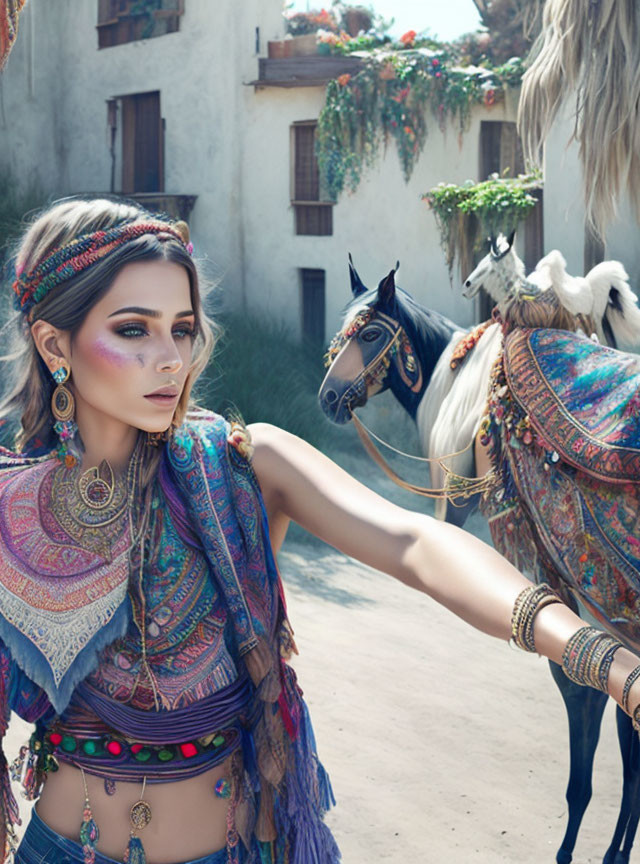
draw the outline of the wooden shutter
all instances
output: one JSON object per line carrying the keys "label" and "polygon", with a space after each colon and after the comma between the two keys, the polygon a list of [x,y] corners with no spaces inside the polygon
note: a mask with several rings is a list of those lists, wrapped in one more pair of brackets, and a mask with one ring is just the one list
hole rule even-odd
{"label": "wooden shutter", "polygon": [[537,199],[537,203],[533,209],[529,214],[520,230],[524,230],[524,260],[526,273],[530,273],[544,255],[543,210],[543,188],[530,192]]}
{"label": "wooden shutter", "polygon": [[132,0],[98,0],[98,48],[105,48],[137,40],[157,37],[179,30],[180,17],[184,12],[184,0],[162,0],[158,8],[151,6],[146,14],[142,14],[133,7],[134,11],[132,15]]}
{"label": "wooden shutter", "polygon": [[517,132],[515,123],[503,121],[481,121],[480,136],[480,179],[485,181],[492,173],[504,174],[513,177],[524,172],[522,146]]}
{"label": "wooden shutter", "polygon": [[311,269],[303,268],[301,272],[301,296],[302,332],[305,340],[319,344],[325,343],[325,271],[321,269]]}
{"label": "wooden shutter", "polygon": [[122,102],[123,127],[122,131],[123,151],[123,160],[122,189],[123,193],[153,192],[164,192],[163,163],[163,129],[160,108],[160,92],[153,92],[123,97]]}
{"label": "wooden shutter", "polygon": [[332,215],[332,202],[321,201],[321,196],[319,170],[315,153],[315,141],[316,123],[303,123],[293,125],[293,203],[295,211],[295,229],[297,235],[329,236],[333,234]]}
{"label": "wooden shutter", "polygon": [[301,201],[318,201],[320,196],[319,172],[315,155],[315,125],[299,125],[294,127],[295,143],[294,166],[294,199]]}

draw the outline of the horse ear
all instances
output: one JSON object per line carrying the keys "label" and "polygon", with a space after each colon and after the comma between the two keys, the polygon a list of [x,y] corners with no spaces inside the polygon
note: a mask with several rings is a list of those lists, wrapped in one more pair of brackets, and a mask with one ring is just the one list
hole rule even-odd
{"label": "horse ear", "polygon": [[396,288],[395,283],[395,269],[392,269],[389,273],[378,285],[378,301],[385,305],[391,305],[395,298],[395,292]]}
{"label": "horse ear", "polygon": [[515,237],[516,232],[515,229],[508,235],[507,239],[508,249],[511,249],[513,245]]}
{"label": "horse ear", "polygon": [[349,253],[349,268],[351,284],[351,290],[355,298],[368,290],[361,280],[353,264],[351,253]]}

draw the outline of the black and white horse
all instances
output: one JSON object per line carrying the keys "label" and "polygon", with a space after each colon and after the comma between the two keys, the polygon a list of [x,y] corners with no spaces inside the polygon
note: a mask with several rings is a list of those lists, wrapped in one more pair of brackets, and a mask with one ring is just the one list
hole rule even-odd
{"label": "black and white horse", "polygon": [[[343,327],[331,343],[328,354],[332,364],[318,393],[322,409],[334,423],[348,423],[353,409],[363,404],[376,393],[389,389],[416,423],[423,453],[435,459],[445,454],[460,453],[447,462],[452,471],[462,476],[473,476],[475,461],[472,446],[484,411],[489,373],[500,349],[501,338],[499,325],[493,324],[476,340],[474,349],[459,367],[452,368],[452,355],[462,339],[471,338],[467,331],[436,311],[423,308],[395,284],[395,268],[382,280],[377,289],[367,290],[350,260],[350,274],[353,299],[346,312]],[[472,507],[453,507],[440,499],[436,504],[436,515],[459,525],[463,524]],[[441,487],[445,481],[439,465],[433,461],[430,468],[432,486]]]}
{"label": "black and white horse", "polygon": [[[365,404],[375,394],[389,389],[417,424],[424,455],[437,459],[453,453],[459,455],[446,460],[450,469],[460,476],[475,477],[476,460],[482,460],[482,451],[474,446],[486,404],[490,372],[503,344],[500,326],[494,322],[469,333],[437,312],[422,307],[395,284],[396,267],[371,291],[365,287],[350,259],[350,277],[353,298],[346,311],[342,327],[331,342],[327,356],[330,366],[318,394],[321,407],[329,419],[340,424],[348,422],[354,409]],[[567,797],[569,808],[568,826],[556,859],[559,864],[569,864],[583,815],[591,797],[591,776],[602,716],[608,698],[600,692],[572,684],[555,664],[549,664],[569,714],[571,763]],[[640,755],[637,736],[632,732],[629,718],[618,710],[618,730],[624,769],[623,798],[618,825],[603,864],[627,864],[640,813]],[[605,336],[609,328],[616,343],[616,333],[630,334],[628,323],[616,302],[606,303],[597,327]],[[476,502],[472,500],[466,507],[454,507],[439,500],[437,515],[461,526]],[[432,487],[442,487],[444,478],[437,462],[430,462]],[[500,251],[495,247],[491,267],[499,266]],[[630,315],[640,314],[634,304]]]}

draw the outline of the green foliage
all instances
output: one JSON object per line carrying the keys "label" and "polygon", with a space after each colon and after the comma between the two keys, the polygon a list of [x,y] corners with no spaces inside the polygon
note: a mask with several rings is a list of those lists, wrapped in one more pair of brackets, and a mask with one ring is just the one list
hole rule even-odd
{"label": "green foliage", "polygon": [[323,377],[323,346],[302,344],[296,341],[284,325],[263,317],[236,313],[222,315],[219,320],[223,331],[212,361],[199,386],[198,398],[201,404],[225,414],[240,414],[246,423],[261,421],[271,423],[292,432],[318,447],[326,446],[336,433],[320,409],[316,395]]}
{"label": "green foliage", "polygon": [[522,63],[517,60],[496,68],[460,67],[454,54],[446,47],[414,49],[418,35],[411,31],[400,39],[405,48],[392,51],[376,49],[365,58],[362,70],[354,75],[345,74],[330,82],[327,88],[325,105],[318,120],[316,147],[319,166],[325,187],[335,200],[346,187],[352,191],[357,187],[364,172],[376,159],[381,146],[394,139],[405,179],[409,179],[427,136],[428,121],[433,118],[442,131],[450,121],[454,123],[461,135],[467,129],[473,105],[480,104],[491,105],[503,96],[505,86],[516,86],[522,74]]}
{"label": "green foliage", "polygon": [[441,183],[422,196],[434,213],[438,227],[450,275],[456,258],[465,259],[463,270],[468,266],[466,262],[470,250],[478,249],[488,236],[496,236],[500,233],[509,234],[529,213],[538,201],[532,192],[542,187],[542,176],[538,171],[513,178],[494,174],[488,180],[478,183],[468,182],[462,185]]}

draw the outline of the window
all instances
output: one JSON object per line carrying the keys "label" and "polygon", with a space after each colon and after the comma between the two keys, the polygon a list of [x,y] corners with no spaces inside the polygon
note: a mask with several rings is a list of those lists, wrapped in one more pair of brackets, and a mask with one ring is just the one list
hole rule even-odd
{"label": "window", "polygon": [[293,124],[292,132],[293,166],[292,189],[292,202],[295,213],[295,234],[300,235],[330,236],[333,232],[333,204],[322,192],[315,150],[316,121]]}
{"label": "window", "polygon": [[[524,172],[524,162],[521,142],[518,136],[515,123],[504,121],[482,121],[480,132],[480,180],[487,179],[490,174],[496,173],[514,177]],[[519,229],[524,241],[524,261],[526,272],[532,271],[544,254],[543,233],[543,193],[541,188],[531,193],[539,201]],[[484,292],[480,294],[480,312],[482,320],[490,316],[493,303]]]}
{"label": "window", "polygon": [[184,10],[184,0],[98,0],[98,45],[100,49],[138,40],[152,38],[178,31],[180,18]]}
{"label": "window", "polygon": [[120,98],[122,113],[122,193],[159,192],[164,191],[164,158],[163,149],[164,129],[160,111],[160,91],[129,95]]}
{"label": "window", "polygon": [[302,331],[304,340],[318,344],[323,344],[325,340],[325,271],[321,269],[305,269],[300,270],[301,280],[301,305]]}

